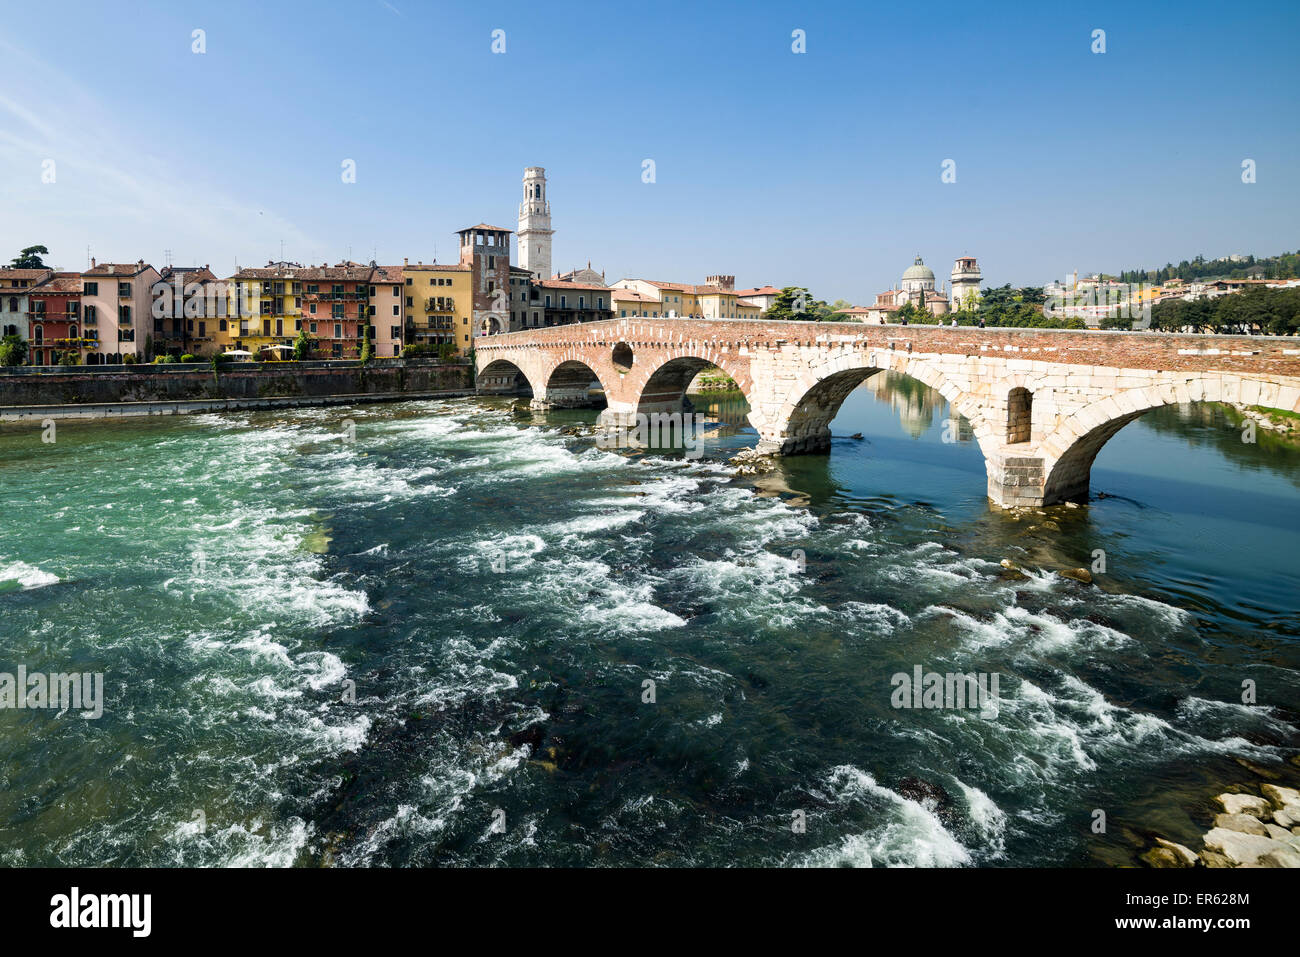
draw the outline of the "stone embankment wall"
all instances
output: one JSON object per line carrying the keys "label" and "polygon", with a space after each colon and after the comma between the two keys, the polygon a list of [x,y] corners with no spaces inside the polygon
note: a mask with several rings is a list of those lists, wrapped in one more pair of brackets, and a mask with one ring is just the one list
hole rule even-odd
{"label": "stone embankment wall", "polygon": [[249,407],[319,403],[333,397],[414,398],[436,393],[463,393],[473,391],[473,374],[469,365],[396,363],[365,366],[301,366],[286,364],[237,363],[215,372],[208,366],[190,365],[182,368],[146,365],[92,371],[75,367],[37,374],[22,372],[0,372],[0,418],[22,418],[38,410],[48,412],[62,406],[68,414],[89,416],[157,412],[180,412],[227,407]]}

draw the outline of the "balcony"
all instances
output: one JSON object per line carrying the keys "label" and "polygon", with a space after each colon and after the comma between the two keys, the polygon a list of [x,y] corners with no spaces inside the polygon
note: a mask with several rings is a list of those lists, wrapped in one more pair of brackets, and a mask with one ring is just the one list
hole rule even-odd
{"label": "balcony", "polygon": [[426,300],[424,312],[455,312],[455,301],[453,297],[431,297]]}

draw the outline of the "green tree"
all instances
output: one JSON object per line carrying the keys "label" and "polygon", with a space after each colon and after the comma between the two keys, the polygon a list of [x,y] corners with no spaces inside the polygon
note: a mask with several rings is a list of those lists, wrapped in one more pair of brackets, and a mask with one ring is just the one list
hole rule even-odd
{"label": "green tree", "polygon": [[28,343],[16,334],[9,334],[0,339],[0,366],[21,366],[27,361],[28,353]]}
{"label": "green tree", "polygon": [[768,319],[782,321],[823,321],[832,315],[832,309],[823,301],[813,299],[805,287],[784,287],[774,300],[766,315]]}
{"label": "green tree", "polygon": [[11,268],[22,269],[34,269],[45,268],[42,256],[49,255],[49,249],[43,245],[34,245],[22,249],[19,255],[11,263]]}
{"label": "green tree", "polygon": [[314,351],[317,343],[317,340],[309,334],[304,327],[299,332],[294,343],[293,353],[296,360],[303,361],[309,358]]}

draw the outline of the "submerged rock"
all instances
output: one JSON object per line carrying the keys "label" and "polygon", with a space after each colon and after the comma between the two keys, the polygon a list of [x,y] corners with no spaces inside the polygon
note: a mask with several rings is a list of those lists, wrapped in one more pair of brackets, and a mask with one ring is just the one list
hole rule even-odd
{"label": "submerged rock", "polygon": [[1084,568],[1075,568],[1071,569],[1062,569],[1057,571],[1057,575],[1088,584],[1092,584],[1092,577],[1090,572]]}

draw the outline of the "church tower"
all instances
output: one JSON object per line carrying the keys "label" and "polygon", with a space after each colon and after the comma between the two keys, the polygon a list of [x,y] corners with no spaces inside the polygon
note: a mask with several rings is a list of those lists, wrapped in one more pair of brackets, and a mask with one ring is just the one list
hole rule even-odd
{"label": "church tower", "polygon": [[963,257],[956,260],[950,276],[951,282],[951,305],[954,310],[960,309],[967,298],[973,294],[977,299],[980,295],[980,286],[982,278],[976,259],[972,257]]}
{"label": "church tower", "polygon": [[524,198],[519,207],[517,234],[520,266],[530,271],[539,279],[551,278],[551,248],[553,232],[551,225],[550,208],[546,193],[546,181],[544,167],[530,167],[525,170],[523,181]]}

